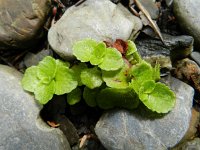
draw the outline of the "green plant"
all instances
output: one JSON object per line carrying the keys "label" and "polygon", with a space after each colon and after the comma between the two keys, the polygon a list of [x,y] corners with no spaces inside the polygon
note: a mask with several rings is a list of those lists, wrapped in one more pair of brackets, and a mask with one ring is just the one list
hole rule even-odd
{"label": "green plant", "polygon": [[160,78],[160,73],[159,64],[157,64],[153,67],[142,59],[137,51],[135,44],[131,41],[126,42],[127,48],[124,49],[122,54],[115,48],[106,46],[105,42],[100,42],[90,39],[85,39],[74,44],[73,49],[73,53],[80,62],[75,64],[70,64],[57,59],[57,60],[49,56],[46,57],[36,66],[31,67],[27,69],[22,80],[22,85],[25,90],[35,93],[35,97],[40,103],[44,104],[51,100],[54,94],[58,95],[67,94],[67,100],[70,105],[78,103],[83,98],[88,105],[92,107],[98,106],[104,109],[109,109],[115,107],[120,107],[130,109],[136,108],[139,104],[141,102],[151,110],[160,113],[166,113],[174,107],[175,103],[175,94],[165,84],[158,82]]}
{"label": "green plant", "polygon": [[62,95],[66,93],[69,93],[77,87],[78,83],[77,79],[75,77],[74,72],[73,70],[69,68],[69,63],[66,63],[60,60],[56,60],[50,56],[46,56],[38,65],[39,66],[33,66],[27,69],[22,80],[22,85],[25,90],[29,91],[34,93],[36,99],[42,104],[46,104],[53,96],[53,94],[60,95]]}

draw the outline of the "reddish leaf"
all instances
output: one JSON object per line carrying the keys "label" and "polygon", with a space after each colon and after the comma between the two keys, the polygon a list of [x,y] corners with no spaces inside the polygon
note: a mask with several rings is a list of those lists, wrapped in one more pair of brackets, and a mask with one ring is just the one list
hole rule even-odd
{"label": "reddish leaf", "polygon": [[128,46],[128,43],[124,41],[121,39],[116,39],[116,40],[113,45],[114,49],[115,48],[120,52],[122,53],[120,54],[125,54],[127,50]]}
{"label": "reddish leaf", "polygon": [[106,41],[103,42],[106,44],[106,47],[113,47],[117,49],[121,54],[125,54],[128,48],[128,43],[124,41],[121,39],[115,39],[117,40],[113,43]]}

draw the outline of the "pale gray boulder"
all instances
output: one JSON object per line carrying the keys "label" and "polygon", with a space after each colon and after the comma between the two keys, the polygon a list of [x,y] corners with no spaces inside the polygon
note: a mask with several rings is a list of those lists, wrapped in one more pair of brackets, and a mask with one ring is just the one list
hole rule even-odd
{"label": "pale gray boulder", "polygon": [[164,150],[172,147],[176,145],[183,137],[187,131],[190,123],[191,115],[191,111],[193,99],[194,92],[193,88],[179,80],[174,78],[172,78],[167,80],[167,83],[171,86],[172,90],[176,93],[176,104],[174,109],[166,115],[157,117],[153,116],[153,114],[150,115],[150,112],[145,110],[141,105],[137,110],[133,111],[133,112],[125,110],[113,110],[104,114],[100,119],[96,125],[95,131],[102,144],[109,150]]}
{"label": "pale gray boulder", "polygon": [[40,118],[39,113],[42,107],[34,100],[34,97],[30,93],[26,92],[22,89],[21,82],[22,75],[14,69],[4,65],[0,65],[0,123],[0,150],[69,150],[71,149],[67,140],[61,130],[55,128],[51,128]]}
{"label": "pale gray boulder", "polygon": [[198,51],[200,51],[200,24],[199,26],[200,22],[200,1],[198,0],[174,0],[173,5],[173,10],[176,18],[183,31],[194,37],[194,42],[196,47],[198,47],[197,50]]}
{"label": "pale gray boulder", "polygon": [[74,59],[72,52],[72,45],[77,41],[81,40],[85,38],[91,38],[100,41],[114,41],[117,39],[121,39],[126,40],[130,38],[135,38],[142,27],[142,24],[139,18],[130,13],[127,8],[121,5],[122,4],[117,5],[108,0],[88,0],[78,6],[73,6],[68,9],[57,23],[51,27],[48,33],[48,40],[51,46],[55,52],[65,59],[69,60]]}

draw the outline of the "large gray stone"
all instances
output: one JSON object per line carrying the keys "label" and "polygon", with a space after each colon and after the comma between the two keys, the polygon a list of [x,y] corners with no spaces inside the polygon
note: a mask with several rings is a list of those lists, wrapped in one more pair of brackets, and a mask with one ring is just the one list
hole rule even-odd
{"label": "large gray stone", "polygon": [[3,50],[17,48],[25,48],[29,47],[34,46],[35,43],[38,42],[40,37],[42,36],[44,23],[45,23],[49,13],[51,6],[51,0],[0,0],[0,50]]}
{"label": "large gray stone", "polygon": [[167,34],[162,33],[163,37],[165,44],[165,45],[159,40],[158,39],[150,38],[145,38],[136,40],[135,42],[138,50],[143,57],[148,57],[158,55],[170,56],[170,54],[171,52],[173,56],[171,57],[180,58],[184,58],[189,56],[193,50],[193,44],[194,40],[192,36],[182,35],[178,36],[174,36]]}
{"label": "large gray stone", "polygon": [[174,15],[175,13],[176,19],[177,19],[179,24],[182,28],[183,31],[188,33],[190,35],[194,37],[195,41],[195,45],[199,48],[200,48],[200,25],[199,27],[200,21],[200,1],[198,0],[174,0],[173,5]]}
{"label": "large gray stone", "polygon": [[62,57],[66,59],[74,59],[72,52],[72,45],[77,41],[81,40],[85,38],[92,38],[99,41],[114,41],[118,38],[125,40],[131,37],[136,37],[138,31],[142,28],[142,24],[139,18],[136,17],[127,10],[128,9],[121,5],[116,5],[108,0],[88,0],[78,6],[73,6],[67,10],[58,22],[50,28],[48,35],[48,40],[53,50],[57,53]]}
{"label": "large gray stone", "polygon": [[142,107],[132,112],[125,110],[115,110],[105,113],[100,119],[96,125],[95,130],[98,137],[102,143],[107,149],[112,150],[161,150],[169,148],[175,146],[182,138],[188,129],[191,117],[191,111],[194,91],[193,88],[177,79],[172,78],[167,81],[176,94],[176,104],[174,109],[166,115],[155,118],[151,115]]}
{"label": "large gray stone", "polygon": [[69,144],[62,132],[58,129],[48,127],[44,122],[40,119],[39,114],[41,107],[37,104],[32,95],[24,91],[21,86],[20,82],[22,75],[17,71],[11,68],[6,66],[0,65],[0,124],[0,150],[52,150],[50,149],[59,150],[70,150]]}
{"label": "large gray stone", "polygon": [[150,38],[136,39],[135,43],[139,52],[144,59],[153,65],[154,65],[157,63],[159,63],[162,69],[163,68],[164,68],[168,70],[171,70],[172,66],[171,59],[175,60],[175,59],[179,58],[177,59],[188,57],[188,55],[190,55],[193,50],[193,41],[194,41],[193,37],[185,35],[176,36],[168,35],[170,34],[166,34],[162,33],[163,37],[165,44],[165,45],[159,40],[158,39]]}

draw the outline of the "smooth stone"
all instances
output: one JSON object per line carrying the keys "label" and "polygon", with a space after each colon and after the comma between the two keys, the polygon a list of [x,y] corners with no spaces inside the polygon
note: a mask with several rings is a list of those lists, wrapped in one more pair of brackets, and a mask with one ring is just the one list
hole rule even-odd
{"label": "smooth stone", "polygon": [[166,83],[171,86],[172,90],[176,93],[176,104],[172,111],[162,116],[155,118],[150,115],[149,111],[144,108],[145,107],[140,107],[133,112],[125,110],[112,110],[102,115],[100,119],[96,124],[95,131],[102,144],[108,149],[111,150],[161,150],[173,147],[181,140],[187,131],[190,122],[191,116],[191,111],[193,99],[194,92],[193,88],[186,84],[175,78],[169,78]]}
{"label": "smooth stone", "polygon": [[[137,39],[135,42],[138,50],[143,57],[148,56],[160,54],[169,56],[171,52],[172,53],[179,53],[175,55],[177,56],[176,57],[187,57],[193,50],[193,41],[194,41],[193,37],[185,35],[175,36],[174,36],[167,34],[162,34],[163,36],[164,41],[165,45],[158,39],[152,38],[147,38]],[[174,57],[176,56],[172,56]]]}
{"label": "smooth stone", "polygon": [[41,116],[43,120],[48,121],[55,122],[53,123],[59,124],[58,128],[61,129],[61,130],[66,137],[71,147],[72,146],[78,143],[79,139],[78,132],[74,125],[72,123],[64,114],[66,114],[66,109],[67,105],[66,96],[64,95],[54,95],[52,99],[46,104],[44,106],[40,113]]}
{"label": "smooth stone", "polygon": [[188,56],[193,50],[193,38],[190,36],[183,35],[179,36],[174,36],[166,34],[162,34],[164,39],[165,45],[158,39],[152,38],[148,38],[138,39],[137,38],[135,42],[138,50],[142,57],[153,65],[156,61],[157,62],[161,65],[161,68],[164,68],[171,69],[172,67],[171,59],[182,58],[188,57]]}
{"label": "smooth stone", "polygon": [[135,39],[139,31],[142,27],[142,23],[140,19],[129,12],[128,9],[121,5],[122,4],[117,5],[108,0],[88,0],[77,6],[73,6],[68,9],[57,23],[51,27],[48,33],[48,40],[50,45],[55,52],[63,58],[67,60],[75,59],[72,52],[72,47],[74,43],[85,38],[90,38],[94,39],[98,41],[109,41],[113,42],[117,39],[121,39],[126,40],[130,38]]}
{"label": "smooth stone", "polygon": [[23,60],[26,67],[29,67],[34,65],[38,65],[39,61],[41,61],[44,57],[49,56],[53,56],[53,52],[50,50],[45,49],[35,54],[30,52],[28,52],[25,56]]}
{"label": "smooth stone", "polygon": [[200,25],[199,27],[200,21],[200,1],[198,0],[174,0],[173,5],[173,10],[176,18],[179,24],[183,31],[194,37],[194,42],[196,47],[198,47],[197,51],[200,47]]}
{"label": "smooth stone", "polygon": [[48,17],[51,6],[51,1],[49,0],[17,0],[0,0],[0,50],[17,49],[31,48],[33,46],[37,43],[43,34],[44,33],[44,29],[43,27]]}
{"label": "smooth stone", "polygon": [[200,66],[200,53],[198,52],[192,52],[191,55],[190,55],[193,60]]}
{"label": "smooth stone", "polygon": [[78,131],[77,130],[73,124],[67,117],[63,116],[62,115],[59,119],[59,121],[58,121],[60,125],[59,127],[63,132],[64,134],[67,138],[70,145],[72,146],[78,143],[79,141]]}
{"label": "smooth stone", "polygon": [[0,87],[1,85],[0,92],[0,130],[1,128],[0,135],[0,149],[3,150],[47,150],[51,149],[60,150],[71,150],[71,149],[67,140],[63,133],[59,129],[51,128],[40,118],[39,114],[42,106],[37,103],[34,98],[31,94],[23,90],[21,84],[22,74],[16,70],[7,66],[0,65]]}

